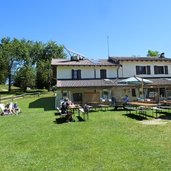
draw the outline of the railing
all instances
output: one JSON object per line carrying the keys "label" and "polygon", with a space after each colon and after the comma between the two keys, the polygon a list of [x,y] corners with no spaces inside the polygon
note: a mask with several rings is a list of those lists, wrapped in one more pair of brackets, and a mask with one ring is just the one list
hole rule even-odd
{"label": "railing", "polygon": [[15,101],[13,100],[23,98],[27,96],[28,96],[32,95],[31,96],[35,95],[40,96],[40,92],[36,92],[32,93],[24,93],[20,95],[12,95],[3,97],[2,98],[0,94],[0,104],[1,102],[10,101]]}

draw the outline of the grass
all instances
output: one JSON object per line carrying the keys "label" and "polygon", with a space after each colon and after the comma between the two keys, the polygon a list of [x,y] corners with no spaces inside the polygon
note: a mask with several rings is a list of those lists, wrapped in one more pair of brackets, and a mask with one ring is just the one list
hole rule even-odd
{"label": "grass", "polygon": [[43,96],[22,99],[17,101],[22,110],[21,115],[15,116],[4,116],[0,117],[0,153],[0,170],[5,171],[11,171],[15,170],[20,171],[26,170],[59,171],[116,171],[128,170],[132,171],[142,170],[153,171],[166,170],[171,170],[171,138],[170,134],[171,128],[171,123],[163,125],[146,125],[140,124],[138,120],[132,118],[127,116],[124,111],[102,111],[90,113],[90,119],[85,122],[78,122],[59,124],[56,123],[56,118],[54,109],[54,100],[52,95],[41,95]]}

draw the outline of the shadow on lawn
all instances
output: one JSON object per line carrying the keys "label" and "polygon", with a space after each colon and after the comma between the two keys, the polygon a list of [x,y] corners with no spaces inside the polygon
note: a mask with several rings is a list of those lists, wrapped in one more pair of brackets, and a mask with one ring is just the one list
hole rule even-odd
{"label": "shadow on lawn", "polygon": [[38,99],[34,101],[29,104],[29,108],[44,108],[45,111],[54,110],[55,106],[55,101],[54,97],[44,97],[39,99]]}
{"label": "shadow on lawn", "polygon": [[132,119],[133,119],[140,121],[148,119],[146,117],[134,114],[122,114]]}
{"label": "shadow on lawn", "polygon": [[[56,118],[56,120],[54,122],[54,123],[59,124],[67,123],[66,120],[66,118],[64,117],[60,118],[62,117],[60,117]],[[69,122],[77,122],[75,121],[80,122],[85,122],[85,121],[82,117],[78,116],[77,117],[76,121],[75,119],[73,119]]]}

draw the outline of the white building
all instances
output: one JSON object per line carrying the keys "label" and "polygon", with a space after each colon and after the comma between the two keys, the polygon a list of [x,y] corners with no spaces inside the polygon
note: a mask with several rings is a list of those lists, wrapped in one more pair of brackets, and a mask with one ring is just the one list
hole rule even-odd
{"label": "white building", "polygon": [[[56,86],[58,98],[63,98],[66,96],[76,103],[82,104],[92,102],[98,102],[101,98],[109,99],[113,96],[120,100],[126,93],[132,100],[143,95],[141,94],[142,90],[144,98],[150,98],[156,100],[160,98],[167,98],[171,97],[171,59],[169,58],[138,57],[110,57],[106,59],[96,61],[92,61],[87,59],[74,57],[70,59],[52,59],[52,64],[54,78],[56,78],[57,82]],[[125,78],[131,77],[136,75],[142,78],[146,78],[152,81],[152,83],[143,86],[143,91],[141,86],[126,84],[118,84],[118,80],[119,81]]]}

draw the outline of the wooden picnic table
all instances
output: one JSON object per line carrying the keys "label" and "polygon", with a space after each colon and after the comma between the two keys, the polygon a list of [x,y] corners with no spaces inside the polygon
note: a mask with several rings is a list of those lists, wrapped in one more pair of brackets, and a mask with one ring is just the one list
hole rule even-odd
{"label": "wooden picnic table", "polygon": [[110,106],[111,105],[103,104],[99,104],[98,106],[101,110],[105,109],[107,112],[107,110]]}
{"label": "wooden picnic table", "polygon": [[158,103],[166,105],[171,105],[171,100],[163,100],[165,101],[161,101]]}
{"label": "wooden picnic table", "polygon": [[[131,111],[136,111],[136,115],[138,113],[139,115],[143,115],[143,116],[147,115],[148,108],[149,109],[151,109],[153,111],[154,106],[155,108],[159,105],[156,103],[152,103],[146,102],[148,103],[144,102],[134,101],[132,102],[127,102],[127,103],[126,107],[125,107],[128,113],[131,113]],[[157,112],[158,112],[158,110],[154,110]]]}
{"label": "wooden picnic table", "polygon": [[68,108],[68,110],[71,110],[74,115],[76,110],[78,113],[79,115],[80,113],[79,114],[79,109],[82,107],[79,105],[77,105],[73,104],[75,105],[70,105]]}
{"label": "wooden picnic table", "polygon": [[133,106],[138,106],[136,107],[141,106],[143,106],[147,108],[151,107],[155,107],[159,104],[155,103],[151,103],[147,102],[149,103],[143,102],[135,101],[133,102],[127,102],[127,104]]}

